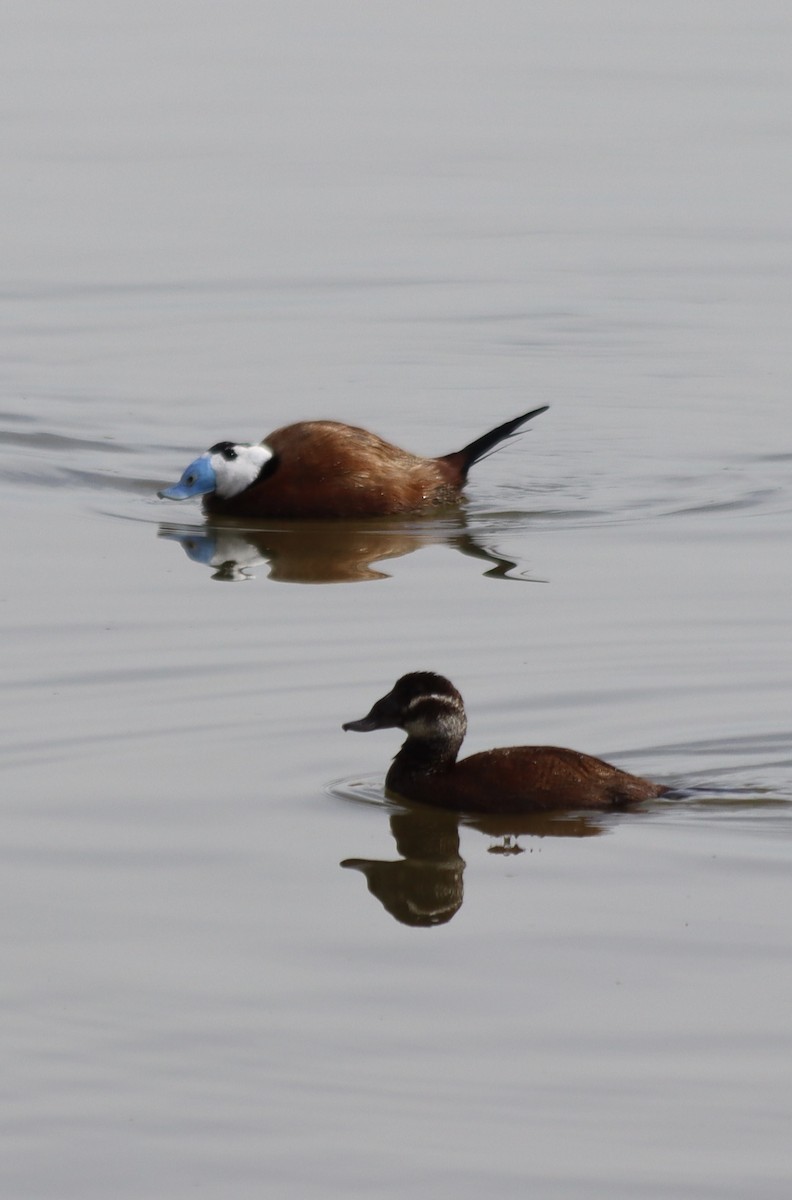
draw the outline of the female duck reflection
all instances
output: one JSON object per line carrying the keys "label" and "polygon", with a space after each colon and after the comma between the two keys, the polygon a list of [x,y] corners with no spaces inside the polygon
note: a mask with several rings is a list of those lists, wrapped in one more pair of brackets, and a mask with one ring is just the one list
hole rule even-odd
{"label": "female duck reflection", "polygon": [[496,840],[489,848],[489,853],[516,854],[525,852],[515,839],[522,835],[537,837],[592,837],[604,832],[605,825],[590,815],[543,814],[518,818],[464,818],[455,813],[421,807],[391,813],[390,827],[400,858],[393,860],[349,858],[342,861],[340,866],[360,871],[365,876],[369,891],[397,921],[408,926],[427,927],[448,923],[462,906],[464,891],[463,877],[466,864],[460,853],[460,824],[472,828]]}
{"label": "female duck reflection", "polygon": [[267,564],[269,579],[281,582],[308,583],[351,582],[388,578],[387,573],[376,569],[373,563],[405,556],[423,547],[434,545],[444,545],[491,564],[486,574],[493,577],[528,579],[522,574],[511,576],[518,564],[487,549],[468,531],[464,513],[454,512],[439,518],[381,518],[371,525],[360,521],[268,521],[266,528],[257,529],[232,521],[196,526],[160,524],[157,536],[179,543],[192,561],[212,569],[214,580],[233,582],[253,578],[258,565]]}

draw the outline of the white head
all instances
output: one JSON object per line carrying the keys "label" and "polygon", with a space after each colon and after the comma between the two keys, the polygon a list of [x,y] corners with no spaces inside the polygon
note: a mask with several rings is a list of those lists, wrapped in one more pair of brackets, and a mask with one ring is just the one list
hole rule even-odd
{"label": "white head", "polygon": [[264,443],[255,445],[225,441],[218,443],[196,459],[185,469],[178,483],[157,493],[162,498],[181,500],[213,492],[223,499],[229,499],[237,495],[255,482],[268,462],[275,458],[272,449]]}

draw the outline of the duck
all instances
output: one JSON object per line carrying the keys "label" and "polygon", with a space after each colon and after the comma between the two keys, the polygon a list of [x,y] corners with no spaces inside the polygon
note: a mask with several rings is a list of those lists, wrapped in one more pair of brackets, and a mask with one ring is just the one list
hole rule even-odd
{"label": "duck", "polygon": [[305,518],[381,516],[414,513],[458,500],[472,465],[547,409],[545,404],[496,427],[458,451],[435,458],[419,457],[362,428],[330,420],[304,421],[278,428],[257,445],[221,440],[187,465],[178,483],[158,491],[159,498],[179,501],[202,495],[204,512],[210,516]]}
{"label": "duck", "polygon": [[392,763],[384,780],[386,793],[397,798],[458,812],[502,814],[541,813],[562,810],[605,810],[629,807],[664,794],[670,789],[626,772],[602,760],[580,752],[553,746],[512,746],[480,752],[458,761],[458,754],[468,726],[462,695],[446,677],[429,671],[414,671],[401,677],[389,693],[377,701],[365,717],[342,724],[345,731],[367,732],[398,727],[408,735]]}

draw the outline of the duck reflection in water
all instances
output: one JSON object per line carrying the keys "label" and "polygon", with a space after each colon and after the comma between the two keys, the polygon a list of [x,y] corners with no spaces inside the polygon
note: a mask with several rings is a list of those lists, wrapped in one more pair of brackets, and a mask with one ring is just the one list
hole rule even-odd
{"label": "duck reflection in water", "polygon": [[444,545],[491,565],[485,575],[527,581],[525,574],[511,575],[517,564],[483,547],[469,531],[463,512],[453,512],[442,518],[382,518],[375,521],[268,521],[266,527],[252,529],[249,523],[230,518],[203,525],[160,524],[157,536],[179,543],[192,561],[212,569],[214,580],[235,582],[253,578],[257,567],[266,565],[269,579],[281,582],[304,583],[347,582],[386,579],[389,575],[371,564],[404,556],[431,545]]}
{"label": "duck reflection in water", "polygon": [[341,866],[359,871],[365,876],[369,891],[398,922],[412,927],[432,927],[450,922],[463,904],[465,862],[460,853],[460,825],[474,829],[493,839],[489,853],[510,855],[524,853],[519,837],[593,837],[605,832],[606,824],[591,815],[545,814],[504,818],[495,817],[465,818],[450,812],[416,806],[390,815],[390,826],[400,858],[395,860],[349,858],[342,861]]}

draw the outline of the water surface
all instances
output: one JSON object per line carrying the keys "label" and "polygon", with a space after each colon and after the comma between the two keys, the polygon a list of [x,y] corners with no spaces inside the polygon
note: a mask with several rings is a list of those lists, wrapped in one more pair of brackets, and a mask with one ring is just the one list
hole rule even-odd
{"label": "water surface", "polygon": [[[440,1197],[787,1197],[790,1177],[792,743],[789,596],[790,465],[789,11],[784,4],[416,5],[193,3],[55,5],[44,0],[10,12],[0,52],[7,89],[0,301],[6,338],[0,377],[0,485],[3,501],[2,877],[4,1097],[1,1191],[10,1197],[397,1197],[409,1191]],[[327,416],[363,424],[415,451],[441,454],[540,402],[552,405],[526,435],[476,467],[464,507],[432,519],[207,527],[196,504],[166,505],[154,496],[198,452],[221,438],[253,440],[291,419]],[[642,812],[518,822],[459,820],[386,803],[381,784],[399,734],[348,737],[339,728],[415,667],[447,673],[468,702],[470,751],[515,742],[570,744],[675,788]]]}

